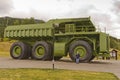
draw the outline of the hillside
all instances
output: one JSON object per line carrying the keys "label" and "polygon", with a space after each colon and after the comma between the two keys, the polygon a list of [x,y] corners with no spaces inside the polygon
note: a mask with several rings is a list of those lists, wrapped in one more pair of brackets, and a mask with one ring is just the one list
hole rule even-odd
{"label": "hillside", "polygon": [[111,48],[120,50],[120,39],[118,39],[114,37],[110,36],[110,46]]}
{"label": "hillside", "polygon": [[18,25],[27,24],[31,24],[44,23],[44,21],[42,20],[34,19],[33,17],[29,18],[19,18],[5,17],[0,17],[0,27],[5,27],[11,25]]}

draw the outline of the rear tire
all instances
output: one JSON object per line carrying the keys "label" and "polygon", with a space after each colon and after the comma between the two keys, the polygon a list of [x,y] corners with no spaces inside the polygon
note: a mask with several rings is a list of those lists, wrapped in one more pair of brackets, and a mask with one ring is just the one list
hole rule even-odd
{"label": "rear tire", "polygon": [[88,42],[81,40],[77,41],[76,41],[71,44],[69,48],[69,55],[72,60],[75,61],[76,56],[75,56],[78,51],[80,55],[80,62],[89,62],[92,56],[92,49]]}
{"label": "rear tire", "polygon": [[41,41],[40,42],[36,42],[32,49],[32,57],[37,60],[50,60],[51,58],[51,47],[47,42]]}
{"label": "rear tire", "polygon": [[28,57],[29,51],[27,46],[28,45],[22,42],[16,42],[14,43],[13,43],[10,49],[10,56],[14,59],[27,59],[29,56]]}

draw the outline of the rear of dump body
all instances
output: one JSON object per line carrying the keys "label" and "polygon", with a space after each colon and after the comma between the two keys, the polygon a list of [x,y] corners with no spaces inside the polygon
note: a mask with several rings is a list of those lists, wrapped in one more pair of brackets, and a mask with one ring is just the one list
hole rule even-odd
{"label": "rear of dump body", "polygon": [[[95,27],[91,21],[90,18],[74,18],[72,19],[57,19],[51,20],[45,23],[41,24],[24,25],[12,26],[7,27],[4,32],[4,37],[5,37],[18,40],[21,41],[23,41],[27,43],[31,43],[32,42],[31,46],[34,46],[35,42],[39,42],[43,41],[48,43],[52,45],[51,47],[53,47],[53,51],[52,52],[55,57],[59,58],[68,54],[69,52],[70,46],[74,43],[80,41],[81,43],[81,41],[85,42],[85,44],[89,44],[91,47],[91,51],[93,56],[98,56],[100,52],[102,55],[100,54],[102,57],[104,53],[109,53],[109,35],[105,33],[100,32],[96,32],[96,28]],[[79,44],[82,45],[84,45],[83,44]]]}

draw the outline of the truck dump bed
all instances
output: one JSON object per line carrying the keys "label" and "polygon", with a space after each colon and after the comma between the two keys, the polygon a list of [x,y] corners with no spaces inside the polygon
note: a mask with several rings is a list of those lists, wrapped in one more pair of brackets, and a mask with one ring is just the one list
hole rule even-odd
{"label": "truck dump bed", "polygon": [[53,19],[48,21],[48,22],[40,24],[36,24],[22,25],[9,26],[6,28],[5,29],[4,33],[4,37],[11,38],[17,38],[21,37],[19,38],[26,37],[53,37],[54,34],[59,34],[63,33],[64,34],[69,33],[73,33],[77,32],[75,33],[88,32],[95,32],[96,30],[95,26],[93,24],[90,19],[90,17],[86,18],[76,18],[60,19]]}
{"label": "truck dump bed", "polygon": [[42,24],[31,24],[29,25],[23,25],[13,26],[9,26],[6,28],[4,33],[4,37],[10,38],[19,37],[46,37],[47,36],[52,37],[53,35],[52,29],[53,30],[51,27],[47,27],[46,25]]}

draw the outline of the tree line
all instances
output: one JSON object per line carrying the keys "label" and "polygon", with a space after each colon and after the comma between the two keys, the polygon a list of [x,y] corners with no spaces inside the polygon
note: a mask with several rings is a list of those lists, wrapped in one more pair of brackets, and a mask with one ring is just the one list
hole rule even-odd
{"label": "tree line", "polygon": [[110,48],[116,49],[120,50],[120,39],[118,39],[114,37],[110,36]]}
{"label": "tree line", "polygon": [[4,27],[12,25],[20,25],[27,24],[31,24],[44,23],[44,21],[42,20],[38,20],[33,18],[35,17],[27,18],[18,18],[4,17],[0,17],[0,27]]}

